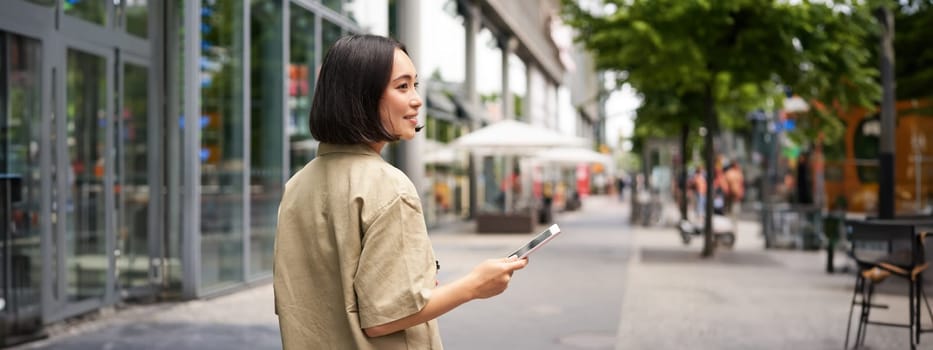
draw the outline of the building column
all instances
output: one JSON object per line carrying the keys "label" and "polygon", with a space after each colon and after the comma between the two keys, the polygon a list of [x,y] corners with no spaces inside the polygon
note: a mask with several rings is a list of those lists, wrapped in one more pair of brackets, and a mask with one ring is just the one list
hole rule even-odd
{"label": "building column", "polygon": [[[502,86],[501,101],[503,120],[515,120],[515,114],[513,96],[510,87],[510,78],[509,59],[517,45],[517,39],[506,32],[500,37],[502,70]],[[512,181],[513,173],[513,168],[517,162],[517,158],[513,156],[505,156],[505,165],[503,181]],[[505,213],[511,213],[513,209],[513,191],[514,183],[511,183],[506,189],[504,195],[505,201],[504,205]]]}
{"label": "building column", "polygon": [[535,89],[533,76],[536,63],[531,61],[525,63],[525,79],[526,93],[524,101],[522,114],[526,121],[534,125],[542,125],[543,123],[541,117],[538,113],[534,113],[536,108],[534,104],[537,98],[535,95]]}
{"label": "building column", "polygon": [[500,37],[502,70],[502,83],[501,102],[503,119],[515,119],[514,103],[510,87],[510,81],[509,58],[514,51],[517,44],[517,40],[509,34],[504,34]]}
{"label": "building column", "polygon": [[[420,23],[421,17],[420,10],[421,0],[399,0],[396,5],[397,12],[398,34],[399,39],[406,47],[410,57],[423,80],[427,80],[427,75],[421,71],[421,51]],[[402,141],[398,143],[397,152],[398,167],[410,178],[421,196],[425,195],[426,186],[425,172],[420,152],[423,147],[425,137],[424,133],[417,133],[414,139],[410,141]],[[420,109],[418,119],[423,126],[426,122],[427,96],[421,96],[424,105]]]}
{"label": "building column", "polygon": [[[476,38],[477,34],[480,30],[481,16],[480,11],[478,6],[474,4],[468,4],[465,16],[465,68],[464,91],[469,102],[476,104],[480,103],[478,94],[476,90]],[[477,127],[478,122],[474,120],[472,127]]]}
{"label": "building column", "polygon": [[[467,13],[465,15],[465,69],[464,92],[468,102],[474,106],[478,106],[480,102],[478,94],[476,90],[476,36],[480,29],[481,17],[479,7],[472,3],[467,5]],[[474,153],[470,152],[468,158],[468,194],[469,218],[475,218],[477,211],[477,194],[479,190],[478,183],[478,162],[477,157]],[[473,117],[479,116],[471,116],[470,122],[470,131],[475,130],[481,127],[481,122]]]}
{"label": "building column", "polygon": [[201,16],[188,14],[201,14],[201,2],[186,2],[183,10],[185,15],[183,24],[185,33],[199,33],[195,35],[185,35],[184,40],[183,84],[184,88],[184,127],[182,144],[183,182],[187,187],[182,195],[182,228],[180,236],[182,241],[181,247],[182,275],[182,298],[187,299],[194,299],[199,296],[201,281],[201,241],[200,218],[201,214],[200,201],[201,193],[200,182],[201,176],[199,154],[201,143],[199,122],[201,113],[200,74],[201,44]]}

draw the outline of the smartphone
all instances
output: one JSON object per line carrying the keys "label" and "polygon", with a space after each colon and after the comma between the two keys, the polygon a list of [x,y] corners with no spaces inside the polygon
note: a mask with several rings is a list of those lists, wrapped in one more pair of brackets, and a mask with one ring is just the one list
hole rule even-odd
{"label": "smartphone", "polygon": [[507,256],[510,257],[514,256],[521,259],[526,257],[561,233],[560,227],[556,224],[554,224],[547,229],[536,236],[520,248]]}

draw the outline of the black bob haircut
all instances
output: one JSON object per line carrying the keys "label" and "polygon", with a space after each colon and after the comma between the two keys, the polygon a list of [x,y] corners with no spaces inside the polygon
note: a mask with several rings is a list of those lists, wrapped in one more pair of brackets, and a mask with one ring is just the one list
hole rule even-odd
{"label": "black bob haircut", "polygon": [[398,137],[390,133],[382,124],[379,111],[380,100],[389,82],[394,62],[395,49],[408,53],[404,45],[393,39],[374,35],[349,35],[341,38],[333,45],[324,57],[318,78],[309,116],[309,127],[311,135],[320,142],[335,144],[364,144],[386,141],[397,141]]}

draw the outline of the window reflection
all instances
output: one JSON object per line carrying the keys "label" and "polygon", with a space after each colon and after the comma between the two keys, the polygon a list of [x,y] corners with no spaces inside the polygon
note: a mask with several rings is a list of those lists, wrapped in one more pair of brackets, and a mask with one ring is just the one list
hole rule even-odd
{"label": "window reflection", "polygon": [[124,64],[123,69],[123,108],[120,115],[122,130],[118,131],[117,146],[120,165],[116,168],[117,181],[116,194],[118,203],[123,203],[117,234],[117,246],[120,253],[115,255],[120,287],[125,288],[143,287],[149,285],[149,260],[148,241],[149,229],[148,225],[150,192],[149,180],[148,115],[148,96],[149,76],[147,67],[133,64]]}
{"label": "window reflection", "polygon": [[315,31],[315,15],[301,7],[290,3],[290,29],[289,48],[290,54],[288,70],[289,81],[288,90],[289,122],[288,126],[290,165],[290,174],[294,174],[316,155],[317,143],[310,135],[309,128],[309,118],[311,99],[313,93],[316,76]]}
{"label": "window reflection", "polygon": [[123,3],[117,7],[127,32],[143,38],[148,37],[148,0],[119,0]]}
{"label": "window reflection", "polygon": [[64,13],[71,16],[85,20],[89,22],[104,25],[107,11],[107,1],[103,0],[85,0],[83,1],[63,1],[62,6]]}
{"label": "window reflection", "polygon": [[65,249],[67,288],[66,297],[71,301],[103,297],[105,290],[108,267],[108,254],[106,250],[106,234],[104,188],[105,171],[108,166],[105,156],[106,127],[109,121],[107,110],[107,75],[105,58],[80,51],[69,49],[67,56],[66,88],[67,108],[67,127],[68,159],[71,166],[66,176],[70,189],[66,203],[66,244]]}
{"label": "window reflection", "polygon": [[202,4],[201,53],[201,103],[202,113],[199,117],[201,141],[200,159],[201,171],[201,268],[202,287],[209,289],[227,283],[239,281],[243,279],[244,147],[242,56],[243,40],[242,36],[243,20],[240,2],[204,0]]}
{"label": "window reflection", "polygon": [[0,230],[0,282],[0,295],[6,305],[4,310],[14,314],[38,305],[42,262],[39,243],[40,197],[39,148],[43,147],[40,143],[41,76],[40,72],[41,58],[40,42],[20,36],[0,32],[0,82],[6,89],[0,89],[0,178],[0,194],[0,222],[4,223]]}
{"label": "window reflection", "polygon": [[262,0],[252,0],[251,5],[251,99],[250,153],[251,157],[250,176],[250,223],[250,274],[271,273],[273,257],[273,247],[278,205],[284,185],[283,123],[285,116],[283,109],[283,54],[282,10],[280,1]]}
{"label": "window reflection", "polygon": [[343,2],[346,0],[321,0],[322,3],[327,7],[339,13],[342,13],[343,7]]}
{"label": "window reflection", "polygon": [[331,22],[326,20],[322,20],[322,43],[321,47],[325,56],[328,51],[339,38],[343,35],[341,27]]}

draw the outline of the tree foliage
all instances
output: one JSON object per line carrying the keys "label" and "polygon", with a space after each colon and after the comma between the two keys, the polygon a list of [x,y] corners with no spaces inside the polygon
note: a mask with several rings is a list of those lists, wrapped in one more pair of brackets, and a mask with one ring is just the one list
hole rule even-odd
{"label": "tree foliage", "polygon": [[896,54],[896,65],[897,93],[898,99],[911,98],[933,98],[933,49],[931,31],[933,27],[933,0],[907,2],[896,11],[896,31],[894,43]]}
{"label": "tree foliage", "polygon": [[879,92],[875,79],[878,74],[865,43],[874,28],[870,10],[855,4],[835,7],[807,1],[798,4],[769,0],[631,0],[608,0],[603,2],[613,11],[603,14],[595,14],[580,8],[574,0],[563,0],[566,22],[578,30],[577,40],[594,54],[598,69],[624,71],[623,79],[639,90],[668,90],[675,94],[702,93],[707,86],[711,88],[718,105],[731,106],[735,104],[748,103],[748,99],[738,98],[730,101],[725,97],[737,90],[757,91],[747,96],[760,100],[762,92],[772,90],[775,83],[787,85],[800,94],[823,101],[837,101],[842,105],[870,105]]}
{"label": "tree foliage", "polygon": [[[712,163],[713,153],[711,142],[720,125],[733,126],[742,124],[744,114],[762,105],[765,100],[778,96],[776,86],[789,87],[806,98],[824,101],[829,108],[811,108],[818,120],[833,120],[822,116],[852,106],[872,106],[880,93],[875,62],[871,62],[872,51],[864,46],[876,26],[870,9],[861,2],[813,2],[806,0],[796,3],[774,0],[604,0],[597,11],[581,8],[576,0],[562,0],[565,21],[578,31],[577,41],[594,54],[597,69],[622,72],[622,80],[645,94],[645,106],[640,110],[636,127],[647,124],[664,131],[667,123],[685,124],[704,116],[703,125],[708,129],[706,163]],[[708,203],[704,254],[709,255],[711,208]],[[711,164],[707,164],[707,182],[712,182]]]}

